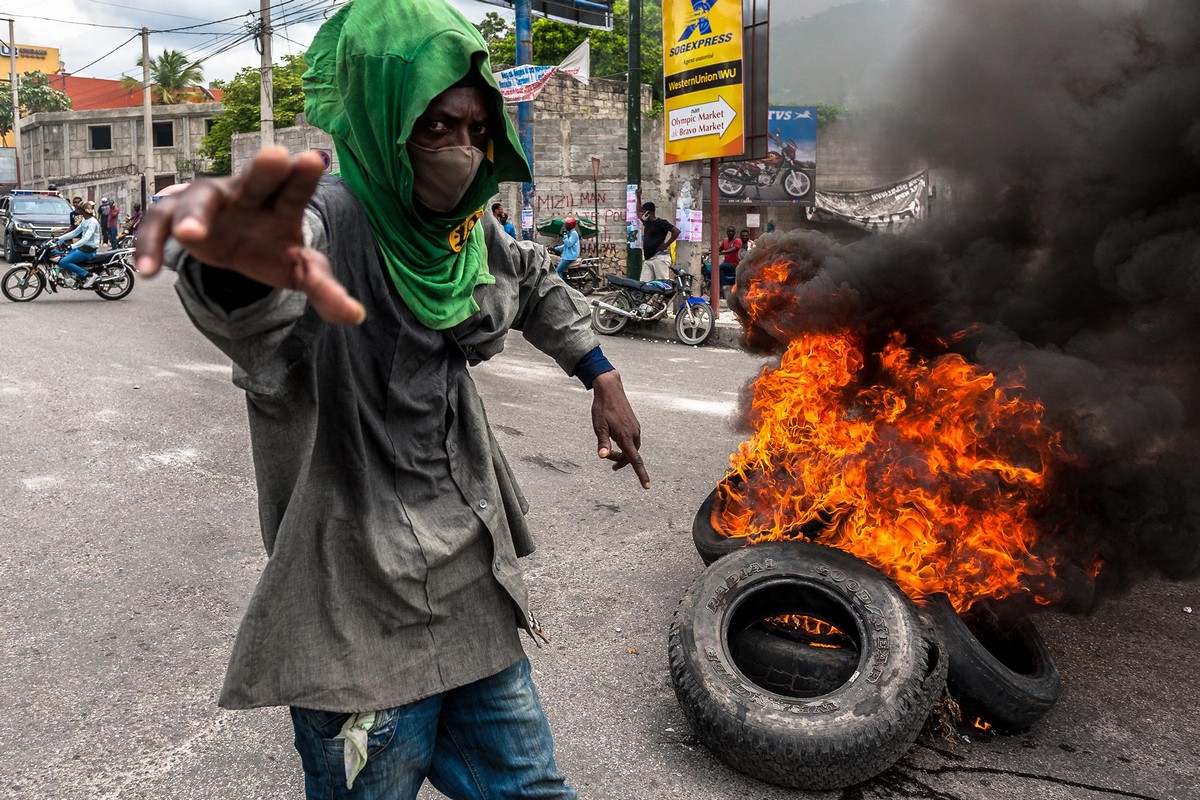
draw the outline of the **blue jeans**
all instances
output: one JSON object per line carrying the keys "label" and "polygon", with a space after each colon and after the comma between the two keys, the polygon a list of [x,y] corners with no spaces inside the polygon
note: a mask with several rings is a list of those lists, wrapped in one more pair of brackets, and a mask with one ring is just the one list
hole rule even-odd
{"label": "blue jeans", "polygon": [[565,271],[567,266],[577,259],[571,258],[562,257],[557,268],[557,273],[560,278],[565,278]]}
{"label": "blue jeans", "polygon": [[368,738],[368,761],[354,781],[353,790],[347,790],[343,754],[344,740],[335,739],[349,715],[292,707],[291,713],[296,735],[295,743],[303,765],[308,800],[413,800],[426,777],[439,792],[454,800],[513,800],[520,798],[543,800],[577,800],[576,791],[567,785],[555,766],[551,733],[531,678],[528,659],[523,660],[489,678],[416,702],[379,712]]}
{"label": "blue jeans", "polygon": [[95,254],[85,253],[81,248],[74,248],[61,258],[59,262],[60,268],[65,269],[80,278],[84,278],[88,275],[88,271],[77,264],[88,260]]}

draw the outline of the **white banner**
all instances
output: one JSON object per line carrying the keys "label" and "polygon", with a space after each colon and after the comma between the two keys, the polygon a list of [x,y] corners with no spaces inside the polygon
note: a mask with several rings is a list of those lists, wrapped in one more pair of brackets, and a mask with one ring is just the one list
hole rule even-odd
{"label": "white banner", "polygon": [[838,221],[878,232],[898,231],[927,216],[928,172],[924,171],[909,178],[887,186],[862,191],[846,192],[815,190],[815,206],[807,210],[809,219],[821,221]]}
{"label": "white banner", "polygon": [[494,74],[504,99],[508,103],[515,103],[532,101],[538,96],[558,67],[548,66],[525,65],[516,67]]}
{"label": "white banner", "polygon": [[590,76],[590,39],[586,39],[573,50],[558,66],[558,71],[571,76],[585,84],[589,84]]}

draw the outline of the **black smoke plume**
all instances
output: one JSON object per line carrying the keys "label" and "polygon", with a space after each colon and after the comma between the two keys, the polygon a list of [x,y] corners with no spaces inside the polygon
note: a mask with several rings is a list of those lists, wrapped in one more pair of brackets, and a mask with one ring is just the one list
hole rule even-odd
{"label": "black smoke plume", "polygon": [[[874,347],[898,330],[922,356],[935,357],[952,350],[999,374],[1023,373],[1028,393],[1044,403],[1048,425],[1062,432],[1067,458],[1055,466],[1050,501],[1039,520],[1048,548],[1085,570],[1103,558],[1098,591],[1113,591],[1150,572],[1183,579],[1200,574],[1200,180],[1200,9],[1194,1],[1032,0],[986,3],[933,0],[917,5],[916,34],[873,104],[880,148],[923,160],[950,179],[955,211],[903,235],[882,234],[850,241],[808,230],[765,236],[740,270],[732,305],[747,326],[746,345],[759,353],[781,353],[789,339],[806,332],[853,329]],[[746,286],[770,263],[788,263],[791,296],[757,325],[745,319]]]}

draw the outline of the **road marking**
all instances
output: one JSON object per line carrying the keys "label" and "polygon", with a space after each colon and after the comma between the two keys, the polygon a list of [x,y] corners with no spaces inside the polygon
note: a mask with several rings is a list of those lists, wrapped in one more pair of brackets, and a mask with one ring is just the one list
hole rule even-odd
{"label": "road marking", "polygon": [[170,466],[191,465],[196,461],[199,455],[194,449],[184,448],[155,453],[143,454],[140,458],[138,469],[144,471],[156,466]]}
{"label": "road marking", "polygon": [[171,365],[176,369],[187,371],[217,373],[225,375],[231,375],[232,371],[232,366],[228,363],[223,364],[215,363],[198,362],[196,363],[179,364]]}
{"label": "road marking", "polygon": [[37,491],[47,489],[62,484],[63,480],[60,476],[54,475],[46,475],[27,478],[22,481],[26,489],[30,491]]}
{"label": "road marking", "polygon": [[672,409],[715,416],[728,416],[736,409],[736,402],[728,401],[717,401],[696,399],[656,392],[627,391],[631,401],[636,400],[634,406],[636,411],[639,402],[645,401]]}

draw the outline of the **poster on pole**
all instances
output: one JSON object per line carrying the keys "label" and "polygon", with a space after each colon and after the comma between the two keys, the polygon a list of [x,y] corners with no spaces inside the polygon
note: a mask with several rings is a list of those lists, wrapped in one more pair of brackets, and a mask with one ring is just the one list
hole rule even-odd
{"label": "poster on pole", "polygon": [[672,163],[743,155],[745,148],[744,113],[743,17],[741,0],[663,0],[664,71],[664,112],[666,119],[665,163]]}

